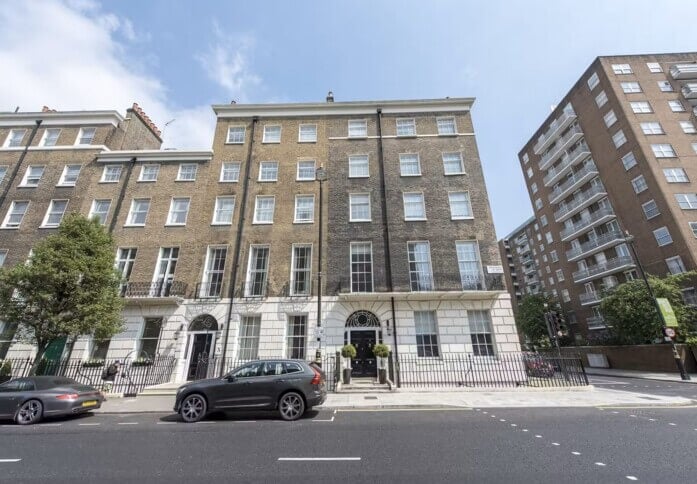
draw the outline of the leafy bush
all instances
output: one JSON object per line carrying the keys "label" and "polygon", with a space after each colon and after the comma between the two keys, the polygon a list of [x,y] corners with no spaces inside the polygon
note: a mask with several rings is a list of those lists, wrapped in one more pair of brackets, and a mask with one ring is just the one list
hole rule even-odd
{"label": "leafy bush", "polygon": [[6,360],[0,364],[0,376],[11,376],[12,372],[12,368],[11,361],[7,360]]}
{"label": "leafy bush", "polygon": [[103,367],[105,363],[104,360],[100,359],[89,359],[87,360],[86,360],[82,363],[82,367],[87,368]]}
{"label": "leafy bush", "polygon": [[153,360],[148,358],[140,358],[133,360],[132,365],[132,366],[137,367],[145,366],[149,366],[153,364]]}
{"label": "leafy bush", "polygon": [[373,347],[373,352],[375,356],[381,358],[385,358],[389,356],[390,350],[388,346],[384,344],[381,343],[377,344]]}
{"label": "leafy bush", "polygon": [[341,350],[341,355],[345,358],[350,358],[352,359],[356,357],[357,352],[355,346],[351,344],[346,344],[348,345],[343,346]]}

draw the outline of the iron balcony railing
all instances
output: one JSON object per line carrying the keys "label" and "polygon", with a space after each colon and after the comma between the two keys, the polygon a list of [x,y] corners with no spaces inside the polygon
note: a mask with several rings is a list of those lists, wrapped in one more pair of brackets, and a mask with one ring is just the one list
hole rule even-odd
{"label": "iron balcony railing", "polygon": [[577,283],[603,276],[607,274],[635,266],[634,262],[632,258],[628,256],[620,256],[590,267],[586,269],[577,271],[572,274],[572,277],[575,283]]}
{"label": "iron balcony railing", "polygon": [[194,299],[220,299],[223,295],[223,280],[215,282],[197,283],[195,288]]}
{"label": "iron balcony railing", "polygon": [[565,108],[561,115],[550,123],[549,128],[538,138],[538,142],[533,147],[534,153],[538,155],[551,144],[551,143],[561,130],[565,128],[578,117],[569,103]]}
{"label": "iron balcony railing", "polygon": [[587,326],[589,330],[605,329],[607,326],[603,317],[599,316],[594,316],[586,319]]}
{"label": "iron balcony railing", "polygon": [[579,296],[579,298],[581,305],[587,305],[591,304],[598,303],[601,301],[601,297],[599,293],[598,292],[595,292],[591,293],[584,293]]}
{"label": "iron balcony railing", "polygon": [[670,72],[671,76],[675,79],[681,80],[686,79],[697,79],[697,63],[691,63],[687,64],[676,64],[670,67]]}
{"label": "iron balcony railing", "polygon": [[583,132],[579,125],[573,125],[563,137],[559,138],[553,147],[546,153],[542,157],[539,163],[539,167],[542,171],[546,169],[558,158],[563,154],[565,149],[570,145],[583,137]]}
{"label": "iron balcony railing", "polygon": [[592,161],[584,166],[556,188],[552,191],[548,197],[550,203],[555,203],[567,194],[567,193],[596,175],[598,175],[598,171],[596,166]]}
{"label": "iron balcony railing", "polygon": [[180,281],[154,282],[132,282],[127,282],[121,284],[121,296],[127,298],[151,298],[174,297],[186,297],[187,288],[187,284]]}
{"label": "iron balcony railing", "polygon": [[524,273],[527,274],[532,273],[537,271],[537,267],[536,267],[533,265],[529,265],[524,267]]}
{"label": "iron balcony railing", "polygon": [[606,189],[601,182],[584,191],[579,193],[569,202],[565,204],[558,210],[554,213],[555,221],[560,222],[576,213],[586,206],[598,200],[607,194]]}
{"label": "iron balcony railing", "polygon": [[[500,291],[505,290],[503,274],[464,275],[447,273],[447,274],[423,275],[419,277],[395,283],[393,288],[393,292],[421,292],[444,291]],[[337,292],[342,294],[351,293],[373,293],[388,292],[388,288],[384,285],[374,284],[368,288],[373,290],[360,290],[362,285],[357,282],[353,285],[350,277],[340,278],[339,284],[336,288]]]}
{"label": "iron balcony railing", "polygon": [[697,99],[697,83],[686,83],[682,88],[682,92],[683,94],[686,99]]}
{"label": "iron balcony railing", "polygon": [[597,224],[615,217],[613,210],[609,207],[604,207],[596,211],[586,218],[584,218],[570,226],[562,230],[559,234],[563,242],[575,236],[581,232],[590,228]]}
{"label": "iron balcony railing", "polygon": [[582,257],[590,254],[594,252],[610,246],[615,242],[619,243],[625,239],[624,235],[618,230],[612,230],[586,242],[577,247],[566,252],[566,257],[569,262],[574,261]]}
{"label": "iron balcony railing", "polygon": [[558,180],[571,169],[571,167],[584,160],[590,155],[590,150],[585,141],[576,145],[575,147],[562,157],[559,164],[549,169],[543,179],[543,183],[547,188]]}

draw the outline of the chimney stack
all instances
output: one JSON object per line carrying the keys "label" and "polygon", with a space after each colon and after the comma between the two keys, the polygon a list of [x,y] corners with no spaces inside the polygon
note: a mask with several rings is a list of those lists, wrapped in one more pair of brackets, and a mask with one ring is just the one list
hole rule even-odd
{"label": "chimney stack", "polygon": [[334,99],[333,92],[330,90],[327,95],[326,100],[326,102],[331,103],[329,102],[334,102]]}

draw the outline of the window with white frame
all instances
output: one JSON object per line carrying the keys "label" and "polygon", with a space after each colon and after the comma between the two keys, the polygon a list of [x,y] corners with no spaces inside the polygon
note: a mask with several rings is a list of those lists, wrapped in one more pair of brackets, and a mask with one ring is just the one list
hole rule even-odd
{"label": "window with white frame", "polygon": [[314,202],[315,198],[314,195],[296,195],[295,200],[295,214],[294,223],[312,223],[314,219]]}
{"label": "window with white frame", "polygon": [[350,248],[351,270],[351,292],[373,292],[372,254],[372,242],[350,242]]}
{"label": "window with white frame", "polygon": [[95,339],[94,337],[90,337],[88,344],[88,355],[89,360],[94,361],[104,361],[107,355],[111,340],[110,338],[106,339]]}
{"label": "window with white frame", "polygon": [[101,178],[100,182],[105,183],[115,183],[119,182],[122,170],[122,165],[106,165],[103,169]]}
{"label": "window with white frame", "polygon": [[684,133],[689,134],[693,134],[697,133],[697,129],[696,131],[695,126],[691,121],[680,121],[680,126]]}
{"label": "window with white frame", "polygon": [[462,287],[463,290],[482,290],[486,289],[482,271],[478,242],[476,241],[456,241],[456,252]]}
{"label": "window with white frame", "polygon": [[664,246],[669,244],[673,242],[672,238],[666,226],[660,228],[653,231],[654,236],[659,247],[660,246]]}
{"label": "window with white frame", "polygon": [[652,144],[651,147],[654,154],[657,158],[663,158],[676,157],[676,154],[671,144]]}
{"label": "window with white frame", "polygon": [[665,80],[663,81],[657,81],[658,86],[661,92],[673,92],[673,88],[669,81]]}
{"label": "window with white frame", "polygon": [[608,98],[605,92],[606,91],[601,91],[595,98],[596,105],[600,108],[605,105],[608,101]]}
{"label": "window with white frame", "polygon": [[[0,267],[2,267],[3,266],[7,256],[8,250],[6,249],[0,249]],[[1,330],[0,333],[2,332]]]}
{"label": "window with white frame", "polygon": [[250,249],[247,274],[247,280],[245,286],[245,295],[249,297],[257,297],[266,295],[266,287],[269,263],[269,246],[262,246],[252,245]]}
{"label": "window with white frame", "polygon": [[686,209],[684,210],[693,209],[697,209],[697,194],[693,193],[685,193],[683,194],[675,194],[676,201],[677,201],[681,209]]}
{"label": "window with white frame", "polygon": [[599,84],[599,78],[596,72],[592,72],[594,73],[588,78],[587,83],[589,89],[592,90]]}
{"label": "window with white frame", "polygon": [[659,73],[663,72],[663,71],[659,63],[653,62],[647,62],[646,64],[648,68],[651,73]]}
{"label": "window with white frame", "polygon": [[275,205],[275,196],[259,196],[256,197],[255,204],[255,209],[253,223],[256,224],[272,224],[274,215]]}
{"label": "window with white frame", "polygon": [[296,181],[314,181],[316,178],[316,169],[314,160],[307,160],[303,161],[297,161],[297,170]]}
{"label": "window with white frame", "polygon": [[300,124],[299,129],[298,142],[317,142],[317,124]]}
{"label": "window with white frame", "polygon": [[668,103],[670,108],[672,112],[682,112],[686,111],[684,106],[680,100],[669,100]]}
{"label": "window with white frame", "polygon": [[66,165],[63,170],[58,184],[60,186],[75,186],[80,174],[81,169],[81,165]]}
{"label": "window with white frame", "polygon": [[403,192],[404,216],[405,220],[426,220],[424,196],[422,192]]}
{"label": "window with white frame", "polygon": [[159,174],[160,164],[147,164],[142,166],[140,172],[138,180],[140,182],[156,182]]}
{"label": "window with white frame", "polygon": [[91,219],[96,217],[101,225],[105,225],[108,214],[110,208],[111,200],[105,199],[95,199],[92,203],[89,214],[89,218]]}
{"label": "window with white frame", "polygon": [[666,258],[665,261],[667,266],[670,273],[674,275],[686,272],[685,266],[680,256],[673,256],[675,257]]}
{"label": "window with white frame", "polygon": [[531,190],[533,194],[536,194],[538,190],[538,186],[536,182],[533,182],[531,185]]}
{"label": "window with white frame", "polygon": [[126,226],[144,226],[146,222],[150,204],[150,199],[133,199],[128,216]]}
{"label": "window with white frame", "polygon": [[231,225],[233,217],[235,202],[235,196],[218,196],[216,198],[212,223],[214,225]]}
{"label": "window with white frame", "polygon": [[663,172],[667,182],[670,183],[683,183],[690,182],[685,171],[683,168],[664,168]]}
{"label": "window with white frame", "polygon": [[220,297],[222,293],[227,252],[227,246],[209,246],[207,251],[205,267],[199,297]]}
{"label": "window with white frame", "polygon": [[454,117],[445,117],[441,118],[437,118],[437,126],[438,134],[442,136],[445,135],[453,135],[457,134],[455,119]]}
{"label": "window with white frame", "polygon": [[524,165],[525,164],[529,163],[529,157],[528,153],[524,153],[522,157],[523,161]]}
{"label": "window with white frame", "polygon": [[288,315],[286,345],[286,357],[290,359],[305,359],[306,353],[306,338],[307,324],[307,315]]}
{"label": "window with white frame", "polygon": [[632,70],[630,65],[628,64],[612,64],[612,69],[614,73],[619,75],[626,74],[632,74]]}
{"label": "window with white frame", "polygon": [[367,120],[348,120],[348,137],[353,138],[363,138],[367,137]]}
{"label": "window with white frame", "polygon": [[87,128],[81,128],[80,130],[75,145],[91,145],[93,141],[96,132],[96,128],[92,127]]}
{"label": "window with white frame", "polygon": [[163,320],[160,316],[155,318],[145,318],[144,321],[141,336],[137,342],[137,350],[135,353],[135,358],[152,359],[157,355],[157,349],[163,324]]}
{"label": "window with white frame", "polygon": [[630,103],[631,108],[634,113],[639,114],[651,113],[653,112],[649,102],[645,101],[635,101]]}
{"label": "window with white frame", "polygon": [[39,146],[50,147],[55,146],[61,132],[61,128],[49,128],[45,130],[45,131]]}
{"label": "window with white frame", "polygon": [[621,159],[625,170],[627,171],[633,167],[637,165],[637,162],[633,152],[630,152],[625,155]]}
{"label": "window with white frame", "polygon": [[19,228],[24,217],[26,213],[30,202],[28,201],[12,201],[11,205],[8,211],[2,224],[2,228]]}
{"label": "window with white frame", "polygon": [[636,194],[637,193],[638,194],[644,191],[649,188],[648,187],[645,178],[643,175],[641,175],[631,180],[631,183]]}
{"label": "window with white frame", "polygon": [[444,166],[444,171],[445,175],[454,175],[463,174],[465,173],[462,155],[460,152],[448,152],[442,154],[442,158]]}
{"label": "window with white frame", "polygon": [[[135,261],[137,253],[137,248],[119,248],[115,262],[115,266],[121,277],[122,283],[128,283]],[[125,289],[128,286],[124,286]]]}
{"label": "window with white frame", "polygon": [[537,198],[534,203],[537,210],[539,210],[543,207],[543,203],[541,199],[542,198]]}
{"label": "window with white frame", "polygon": [[440,357],[438,342],[438,334],[435,311],[414,311],[414,318],[417,354],[418,357]]}
{"label": "window with white frame", "polygon": [[238,359],[243,361],[254,360],[258,359],[258,355],[261,321],[261,315],[245,315],[241,317],[240,330],[238,340],[239,349],[238,354]]}
{"label": "window with white frame", "polygon": [[638,93],[642,92],[640,86],[638,82],[621,82],[620,84],[622,89],[624,93]]}
{"label": "window with white frame", "polygon": [[471,203],[469,192],[465,191],[460,192],[450,192],[448,193],[451,216],[452,220],[470,219],[473,218]]}
{"label": "window with white frame", "polygon": [[617,123],[617,117],[614,111],[615,110],[610,110],[605,114],[603,118],[605,123],[608,128],[612,126],[616,121]]}
{"label": "window with white frame", "polygon": [[178,225],[182,226],[186,224],[190,205],[190,198],[179,197],[181,198],[172,198],[168,217],[167,221],[167,225]]}
{"label": "window with white frame", "polygon": [[532,167],[528,167],[526,171],[526,174],[528,178],[531,178],[533,175],[533,171]]}
{"label": "window with white frame", "polygon": [[546,232],[545,235],[545,237],[547,244],[551,244],[553,241],[553,237],[551,233],[552,232]]}
{"label": "window with white frame", "polygon": [[299,296],[309,296],[311,292],[311,287],[312,279],[311,274],[312,248],[312,244],[293,244],[292,251],[291,289],[291,294]]}
{"label": "window with white frame", "polygon": [[26,171],[22,180],[19,186],[22,187],[37,187],[43,175],[45,170],[45,166],[29,166]]}
{"label": "window with white frame", "polygon": [[551,252],[550,250],[550,259],[552,263],[558,262],[559,258],[556,250],[552,250]]}
{"label": "window with white frame", "polygon": [[659,215],[660,215],[660,211],[654,199],[642,204],[642,209],[644,213],[646,219],[649,220]]}
{"label": "window with white frame", "polygon": [[349,177],[354,178],[369,177],[369,160],[368,155],[350,155],[349,158]]}
{"label": "window with white frame", "polygon": [[472,344],[473,354],[476,356],[495,356],[494,345],[492,335],[492,327],[490,314],[488,310],[468,310],[467,313],[469,329]]}
{"label": "window with white frame", "polygon": [[555,272],[556,277],[558,282],[563,282],[565,279],[565,277],[562,269],[557,269]]}
{"label": "window with white frame", "polygon": [[640,125],[643,133],[647,135],[658,135],[665,134],[663,129],[659,122],[641,122]]}
{"label": "window with white frame", "polygon": [[51,200],[48,208],[42,223],[41,227],[46,228],[54,228],[59,226],[65,213],[68,204],[68,200]]}
{"label": "window with white frame", "polygon": [[688,224],[693,233],[694,236],[697,237],[697,222],[688,222]]}
{"label": "window with white frame", "polygon": [[613,142],[615,147],[618,148],[624,144],[626,143],[627,139],[623,131],[621,129],[615,133],[612,137]]}
{"label": "window with white frame", "polygon": [[242,126],[228,126],[227,141],[225,141],[229,144],[243,144],[245,140],[246,127]]}
{"label": "window with white frame", "polygon": [[561,293],[563,302],[570,302],[571,300],[570,294],[568,289],[562,289]]}
{"label": "window with white frame", "polygon": [[349,195],[350,201],[350,222],[356,222],[371,221],[371,216],[370,193],[354,193]]}
{"label": "window with white frame", "polygon": [[11,129],[7,137],[5,142],[4,147],[21,147],[23,139],[27,130],[25,129]]}
{"label": "window with white frame", "polygon": [[259,182],[273,182],[277,181],[278,175],[278,161],[260,161],[259,176]]}
{"label": "window with white frame", "polygon": [[400,171],[400,176],[420,176],[421,174],[420,158],[418,154],[414,153],[399,153]]}
{"label": "window with white frame", "polygon": [[198,165],[196,164],[180,164],[179,166],[178,175],[176,181],[195,181],[196,178]]}
{"label": "window with white frame", "polygon": [[416,136],[415,118],[402,118],[396,120],[396,130],[397,136]]}
{"label": "window with white frame", "polygon": [[429,291],[433,290],[433,279],[430,252],[430,246],[429,242],[408,242],[408,255],[410,279],[410,286],[412,291]]}
{"label": "window with white frame", "polygon": [[220,182],[238,182],[240,173],[240,162],[224,162],[221,167]]}
{"label": "window with white frame", "polygon": [[0,182],[1,184],[6,175],[8,168],[8,166],[4,165],[0,165]]}
{"label": "window with white frame", "polygon": [[281,143],[281,125],[264,125],[263,138],[262,143]]}

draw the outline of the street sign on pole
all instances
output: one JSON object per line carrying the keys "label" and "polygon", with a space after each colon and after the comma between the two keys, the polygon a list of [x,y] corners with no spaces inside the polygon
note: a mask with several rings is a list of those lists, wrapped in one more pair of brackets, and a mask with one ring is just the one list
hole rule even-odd
{"label": "street sign on pole", "polygon": [[666,327],[678,327],[678,322],[672,307],[668,299],[666,298],[656,298],[659,307],[664,319]]}

